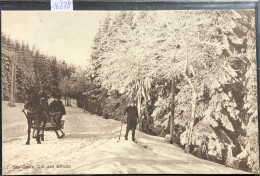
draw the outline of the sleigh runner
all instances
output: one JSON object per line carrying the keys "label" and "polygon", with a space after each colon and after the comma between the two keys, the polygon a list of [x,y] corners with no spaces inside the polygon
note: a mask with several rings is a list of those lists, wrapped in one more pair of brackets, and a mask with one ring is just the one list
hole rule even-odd
{"label": "sleigh runner", "polygon": [[64,129],[65,120],[61,120],[61,124],[59,127],[54,121],[53,123],[49,122],[47,122],[45,127],[45,131],[51,131]]}
{"label": "sleigh runner", "polygon": [[48,131],[52,131],[64,129],[65,120],[61,120],[61,124],[60,126],[56,124],[56,123],[52,121],[48,121],[46,124],[45,128],[43,126],[43,124],[42,124],[39,126],[37,126],[34,122],[33,120],[32,128],[43,128],[45,129],[43,130]]}

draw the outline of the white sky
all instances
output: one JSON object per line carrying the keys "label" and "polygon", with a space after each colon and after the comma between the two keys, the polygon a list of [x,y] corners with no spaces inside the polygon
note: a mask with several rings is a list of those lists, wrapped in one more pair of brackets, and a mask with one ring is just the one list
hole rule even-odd
{"label": "white sky", "polygon": [[68,63],[72,63],[85,69],[88,63],[87,61],[90,57],[91,53],[91,47],[93,42],[93,38],[95,35],[99,26],[99,21],[104,19],[108,12],[102,11],[85,11],[61,12],[39,11],[2,11],[2,32],[6,33],[12,39],[22,41],[29,44],[31,48],[35,45],[41,52],[50,56],[56,56],[58,60],[64,60]]}

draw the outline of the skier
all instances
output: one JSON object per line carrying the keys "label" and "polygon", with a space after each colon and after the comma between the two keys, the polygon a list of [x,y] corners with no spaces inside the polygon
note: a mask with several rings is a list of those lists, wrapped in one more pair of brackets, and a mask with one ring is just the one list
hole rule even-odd
{"label": "skier", "polygon": [[66,114],[65,108],[61,100],[60,101],[61,95],[58,93],[57,93],[52,97],[54,97],[54,101],[50,103],[50,108],[49,108],[51,113],[55,115],[55,117],[54,121],[56,122],[57,126],[61,127],[61,122],[62,116]]}
{"label": "skier", "polygon": [[138,111],[136,106],[135,105],[135,101],[133,100],[130,105],[130,106],[127,107],[124,113],[124,116],[127,112],[127,125],[126,130],[125,139],[128,140],[128,134],[131,129],[132,132],[132,141],[136,142],[135,137],[135,131],[137,123],[138,115]]}

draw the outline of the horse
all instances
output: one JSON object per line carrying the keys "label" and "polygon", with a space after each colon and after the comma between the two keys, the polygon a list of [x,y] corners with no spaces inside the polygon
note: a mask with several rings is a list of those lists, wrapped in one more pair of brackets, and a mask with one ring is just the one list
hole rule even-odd
{"label": "horse", "polygon": [[[47,121],[47,113],[48,103],[46,99],[41,95],[43,94],[32,94],[30,100],[26,102],[24,108],[23,112],[25,113],[27,119],[28,129],[28,135],[26,144],[29,145],[30,143],[30,139],[31,129],[37,130],[36,137],[37,144],[41,144],[41,140],[44,141],[44,131]],[[26,114],[25,109],[29,110],[28,111]],[[42,132],[42,134],[39,133]]]}

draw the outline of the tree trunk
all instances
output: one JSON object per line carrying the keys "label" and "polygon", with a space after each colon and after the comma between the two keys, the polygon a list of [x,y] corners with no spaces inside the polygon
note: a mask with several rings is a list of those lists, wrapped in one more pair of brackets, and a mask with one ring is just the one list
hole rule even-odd
{"label": "tree trunk", "polygon": [[15,72],[14,74],[15,69],[14,71],[15,67],[14,69],[15,65],[14,64],[15,60],[14,56],[10,56],[12,57],[12,66],[11,70],[12,68],[11,73],[11,85],[10,94],[11,92],[10,99],[10,107],[13,107],[14,101],[13,103],[14,99],[14,83],[15,79],[14,81],[14,76]]}
{"label": "tree trunk", "polygon": [[142,88],[139,87],[136,98],[137,100],[136,104],[137,103],[136,107],[137,105],[138,115],[140,118],[141,108],[141,99],[142,95],[141,94],[141,90],[140,89]]}
{"label": "tree trunk", "polygon": [[67,97],[67,106],[70,106],[69,101],[69,99],[71,98]]}
{"label": "tree trunk", "polygon": [[67,106],[67,97],[65,95],[65,106]]}
{"label": "tree trunk", "polygon": [[[192,135],[194,123],[195,117],[196,105],[196,101],[197,95],[195,87],[191,80],[187,75],[188,64],[189,60],[189,42],[187,42],[186,38],[184,38],[186,53],[186,61],[185,66],[183,71],[183,75],[190,86],[192,90],[192,110],[191,115],[190,124],[188,132],[188,142],[185,148],[186,153],[187,152],[190,152],[190,147]],[[190,65],[190,69],[193,70],[192,65]],[[194,75],[192,76],[195,76],[195,73],[193,73]]]}
{"label": "tree trunk", "polygon": [[175,87],[176,87],[175,83],[175,79],[173,76],[171,83],[171,95],[172,93],[171,100],[171,110],[170,125],[170,144],[173,144],[175,132],[174,129],[174,117],[175,101]]}
{"label": "tree trunk", "polygon": [[138,96],[137,99],[137,103],[138,115],[140,118],[141,107],[140,96]]}
{"label": "tree trunk", "polygon": [[183,75],[187,81],[190,86],[192,90],[192,101],[191,114],[190,125],[188,131],[188,142],[185,148],[186,153],[187,152],[190,152],[190,148],[192,136],[193,129],[195,117],[196,107],[196,103],[197,95],[196,90],[193,84],[190,79],[186,74],[186,71]]}
{"label": "tree trunk", "polygon": [[196,94],[197,93],[193,92],[192,101],[192,109],[190,123],[188,135],[188,142],[186,148],[186,152],[190,153],[188,152],[190,152],[190,147],[192,139],[192,136],[194,124],[195,117],[196,105]]}
{"label": "tree trunk", "polygon": [[84,103],[83,107],[84,105],[84,114],[86,110],[85,109],[86,105],[85,107],[85,95],[83,99],[83,105]]}
{"label": "tree trunk", "polygon": [[16,66],[14,66],[14,81],[13,79],[14,83],[13,88],[14,86],[13,91],[13,96],[14,102],[12,103],[14,103],[16,99],[17,101],[17,90],[16,77]]}

